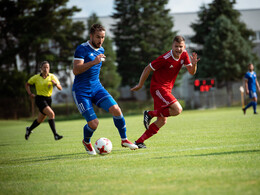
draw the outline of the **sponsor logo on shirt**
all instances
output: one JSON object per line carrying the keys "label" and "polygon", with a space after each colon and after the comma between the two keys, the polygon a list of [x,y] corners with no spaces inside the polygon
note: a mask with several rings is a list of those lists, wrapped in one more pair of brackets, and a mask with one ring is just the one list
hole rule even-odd
{"label": "sponsor logo on shirt", "polygon": [[168,68],[173,68],[173,65],[172,65]]}

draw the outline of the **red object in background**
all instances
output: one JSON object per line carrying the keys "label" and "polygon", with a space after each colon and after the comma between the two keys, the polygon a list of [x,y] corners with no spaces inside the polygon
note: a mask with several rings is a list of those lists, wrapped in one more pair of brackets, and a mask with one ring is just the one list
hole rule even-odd
{"label": "red object in background", "polygon": [[213,79],[211,79],[211,85],[214,86],[215,84],[215,80]]}
{"label": "red object in background", "polygon": [[194,82],[194,87],[195,91],[206,92],[208,92],[211,88],[215,86],[215,80],[213,79],[196,79]]}
{"label": "red object in background", "polygon": [[197,78],[194,82],[194,86],[198,87],[199,85],[200,87],[200,82]]}

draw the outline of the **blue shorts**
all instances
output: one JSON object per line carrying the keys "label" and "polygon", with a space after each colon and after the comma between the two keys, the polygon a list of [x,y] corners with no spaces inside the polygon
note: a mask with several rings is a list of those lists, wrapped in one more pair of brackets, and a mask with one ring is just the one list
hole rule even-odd
{"label": "blue shorts", "polygon": [[82,92],[79,94],[74,91],[72,91],[73,98],[79,111],[82,115],[87,121],[88,122],[97,118],[92,104],[94,104],[99,107],[102,108],[108,112],[110,107],[117,104],[115,100],[113,98],[107,91],[106,89],[102,88],[98,89],[100,90],[95,91],[95,93],[91,94],[89,92],[83,93]]}
{"label": "blue shorts", "polygon": [[249,90],[249,97],[252,98],[257,98],[257,93],[255,91]]}

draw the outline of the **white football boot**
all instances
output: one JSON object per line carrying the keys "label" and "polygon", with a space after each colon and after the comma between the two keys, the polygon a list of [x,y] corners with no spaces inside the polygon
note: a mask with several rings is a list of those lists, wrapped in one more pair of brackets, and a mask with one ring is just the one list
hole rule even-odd
{"label": "white football boot", "polygon": [[138,146],[134,144],[133,143],[126,139],[127,140],[122,140],[121,145],[123,147],[127,147],[131,149],[131,150],[135,150],[138,149]]}
{"label": "white football boot", "polygon": [[82,142],[86,150],[89,155],[96,155],[96,152],[91,143],[86,143],[83,138]]}

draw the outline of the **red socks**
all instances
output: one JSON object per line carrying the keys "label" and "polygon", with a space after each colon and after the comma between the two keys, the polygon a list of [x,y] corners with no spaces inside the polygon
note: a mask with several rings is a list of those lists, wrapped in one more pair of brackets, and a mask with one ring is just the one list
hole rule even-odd
{"label": "red socks", "polygon": [[157,134],[157,133],[159,129],[153,122],[149,127],[149,129],[147,129],[144,133],[136,142],[137,143],[142,143],[149,138],[155,134]]}

